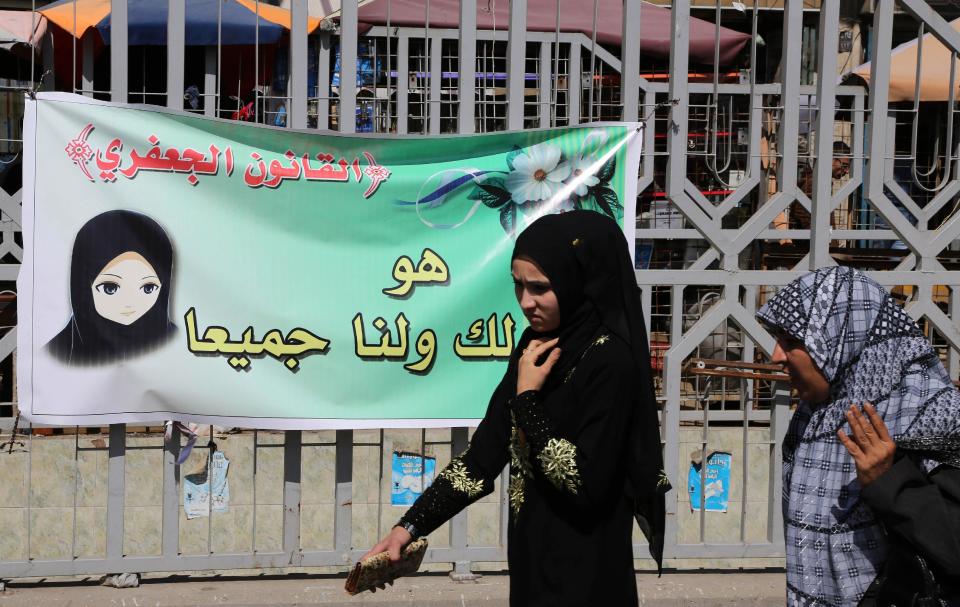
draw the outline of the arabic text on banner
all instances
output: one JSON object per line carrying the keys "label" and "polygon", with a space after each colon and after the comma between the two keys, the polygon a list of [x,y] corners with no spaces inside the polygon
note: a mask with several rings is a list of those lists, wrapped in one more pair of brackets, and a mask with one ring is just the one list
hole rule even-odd
{"label": "arabic text on banner", "polygon": [[242,124],[144,106],[115,105],[61,93],[47,93],[28,101],[25,127],[24,262],[18,283],[18,388],[21,410],[32,421],[50,424],[150,423],[170,419],[234,426],[286,429],[463,426],[483,417],[488,399],[525,324],[514,297],[508,266],[516,233],[539,215],[584,207],[633,225],[641,135],[639,124],[621,124],[466,136],[416,137],[353,137]]}

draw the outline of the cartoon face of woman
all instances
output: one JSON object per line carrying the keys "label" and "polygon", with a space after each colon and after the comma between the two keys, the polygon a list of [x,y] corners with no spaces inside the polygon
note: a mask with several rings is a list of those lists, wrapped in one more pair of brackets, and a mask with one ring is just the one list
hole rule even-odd
{"label": "cartoon face of woman", "polygon": [[154,349],[170,339],[177,331],[170,319],[170,298],[173,287],[173,251],[172,242],[160,224],[148,216],[131,210],[118,209],[102,213],[88,220],[77,233],[71,255],[69,296],[72,315],[62,330],[49,341],[48,348],[53,357],[63,363],[82,366],[106,364],[131,358]]}
{"label": "cartoon face of woman", "polygon": [[163,286],[153,266],[138,252],[129,251],[119,255],[107,263],[95,278],[91,286],[94,305],[96,312],[105,319],[124,325],[129,325],[137,321],[156,304]]}

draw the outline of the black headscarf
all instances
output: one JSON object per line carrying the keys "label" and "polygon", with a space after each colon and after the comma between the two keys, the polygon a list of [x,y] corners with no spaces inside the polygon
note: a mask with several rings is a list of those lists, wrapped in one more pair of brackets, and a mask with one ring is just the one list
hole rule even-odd
{"label": "black headscarf", "polygon": [[[160,225],[146,215],[126,210],[116,210],[103,213],[90,220],[79,230],[74,243],[71,261],[70,292],[73,315],[65,328],[48,343],[50,353],[60,361],[75,365],[90,365],[105,364],[151,350],[171,337],[175,329],[168,316],[168,306],[171,284],[173,253],[171,242]],[[161,285],[159,296],[151,309],[130,325],[123,325],[102,317],[95,309],[92,291],[93,281],[109,262],[127,251],[139,253],[153,266]]]}
{"label": "black headscarf", "polygon": [[[546,275],[558,299],[561,317],[560,327],[549,335],[534,332],[529,327],[520,338],[516,351],[521,352],[531,339],[558,336],[561,356],[541,391],[548,392],[560,384],[567,373],[577,362],[602,325],[631,346],[639,391],[631,396],[635,406],[628,435],[628,485],[625,489],[634,504],[634,514],[649,543],[651,554],[660,566],[662,560],[665,517],[665,493],[670,486],[662,474],[662,456],[657,409],[651,371],[648,341],[641,306],[641,294],[637,285],[627,243],[618,224],[604,215],[591,211],[574,211],[541,217],[522,232],[515,243],[513,259],[522,258],[535,262]],[[511,361],[505,384],[512,387],[516,385],[516,356]]]}

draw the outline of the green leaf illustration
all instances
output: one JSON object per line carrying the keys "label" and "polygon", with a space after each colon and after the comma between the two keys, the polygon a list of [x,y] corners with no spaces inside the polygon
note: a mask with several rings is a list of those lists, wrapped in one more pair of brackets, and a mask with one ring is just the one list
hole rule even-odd
{"label": "green leaf illustration", "polygon": [[601,185],[607,185],[614,175],[616,167],[616,157],[611,157],[608,161],[601,166],[596,175],[599,180]]}
{"label": "green leaf illustration", "polygon": [[486,206],[493,209],[496,209],[511,201],[511,193],[505,188],[503,179],[497,178],[492,178],[483,183],[479,184],[470,198],[475,200],[479,200]]}
{"label": "green leaf illustration", "polygon": [[613,219],[617,220],[617,213],[614,211],[622,211],[622,206],[615,192],[611,189],[606,187],[597,187],[592,189],[596,203],[604,213]]}
{"label": "green leaf illustration", "polygon": [[516,227],[517,216],[516,205],[511,204],[502,207],[500,211],[500,221],[505,231],[509,236],[513,237]]}

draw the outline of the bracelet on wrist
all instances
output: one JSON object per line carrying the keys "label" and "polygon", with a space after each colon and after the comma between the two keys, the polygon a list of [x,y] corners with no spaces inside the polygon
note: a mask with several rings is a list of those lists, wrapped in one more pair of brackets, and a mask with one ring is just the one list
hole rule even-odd
{"label": "bracelet on wrist", "polygon": [[400,527],[406,530],[411,536],[413,540],[419,539],[419,533],[416,527],[410,522],[402,520],[396,524],[395,527]]}

